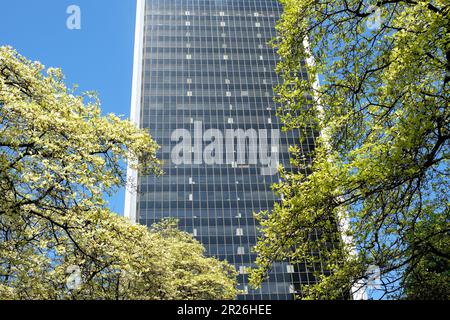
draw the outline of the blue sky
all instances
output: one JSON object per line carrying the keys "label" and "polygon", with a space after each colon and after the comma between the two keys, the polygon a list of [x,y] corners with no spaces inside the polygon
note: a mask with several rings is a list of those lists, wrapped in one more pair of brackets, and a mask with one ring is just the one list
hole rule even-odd
{"label": "blue sky", "polygon": [[[24,0],[20,1],[2,1],[2,17],[0,21],[0,45],[11,45],[23,55],[32,60],[39,60],[47,67],[61,67],[66,77],[66,83],[70,86],[74,84],[79,84],[79,92],[86,91],[97,91],[102,102],[102,109],[104,113],[114,113],[128,117],[130,108],[135,16],[135,0],[74,0],[70,1],[60,0]],[[77,5],[81,10],[81,30],[69,30],[65,24],[70,15],[65,12],[70,5]],[[124,190],[109,200],[111,209],[119,213],[123,213]]]}

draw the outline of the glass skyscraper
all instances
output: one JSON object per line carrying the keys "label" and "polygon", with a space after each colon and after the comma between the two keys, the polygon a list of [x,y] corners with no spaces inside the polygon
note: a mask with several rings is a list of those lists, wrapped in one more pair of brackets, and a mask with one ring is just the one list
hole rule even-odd
{"label": "glass skyscraper", "polygon": [[[261,289],[253,290],[248,286],[248,268],[252,266],[256,256],[252,251],[258,236],[257,225],[252,213],[271,209],[277,200],[270,186],[280,180],[276,170],[279,163],[290,169],[288,147],[299,142],[299,132],[281,133],[274,99],[273,86],[279,83],[275,71],[277,60],[276,51],[267,44],[276,35],[275,24],[282,11],[281,5],[275,0],[138,0],[133,88],[132,118],[141,128],[147,128],[161,147],[159,156],[164,162],[165,175],[161,177],[139,176],[129,170],[129,177],[137,182],[138,192],[127,191],[125,215],[137,222],[149,226],[165,217],[179,218],[181,229],[191,233],[204,244],[208,254],[233,263],[239,272],[239,284],[244,293],[240,299],[292,299],[294,293],[301,289],[301,285],[313,281],[312,270],[306,270],[300,265],[291,266],[288,262],[275,264],[272,273]],[[315,143],[312,132],[301,144],[305,155]]]}

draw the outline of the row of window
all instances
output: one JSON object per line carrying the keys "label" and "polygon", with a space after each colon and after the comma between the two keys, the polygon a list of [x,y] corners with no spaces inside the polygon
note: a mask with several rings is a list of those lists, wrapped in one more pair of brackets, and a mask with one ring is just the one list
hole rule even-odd
{"label": "row of window", "polygon": [[[255,226],[256,222],[252,214],[248,214],[245,218],[242,213],[232,212],[235,217],[231,218],[225,218],[222,216],[214,216],[218,214],[218,213],[212,214],[206,210],[203,210],[200,214],[208,215],[207,217],[197,216],[186,217],[181,220],[179,220],[178,225],[179,227],[184,229],[188,227],[195,228],[193,227],[204,225],[210,226],[214,226],[218,228],[226,226],[236,226],[244,224],[247,226]],[[160,221],[159,219],[151,220],[153,219],[147,219],[145,224],[152,225]],[[141,211],[141,216],[151,216],[153,212],[149,211]],[[198,212],[191,212],[192,216],[194,213],[198,214]],[[221,212],[220,213],[222,215],[225,213]]]}
{"label": "row of window", "polygon": [[[245,213],[234,210],[225,210],[221,209],[215,210],[210,210],[206,208],[198,210],[180,210],[178,217],[184,217],[178,221],[178,225],[182,228],[188,227],[192,227],[200,225],[210,225],[223,226],[240,225],[244,224],[248,226],[256,226],[256,220],[254,219],[253,212],[249,212]],[[161,217],[155,218],[150,218],[157,213],[152,209],[142,209],[140,213],[143,220],[147,215],[148,217],[143,223],[150,226],[161,221]]]}
{"label": "row of window", "polygon": [[192,42],[190,41],[207,42],[217,42],[217,41],[233,43],[253,43],[265,45],[273,38],[273,34],[267,33],[265,28],[256,30],[259,32],[250,32],[238,31],[234,32],[231,30],[227,30],[229,32],[224,32],[225,30],[220,30],[205,32],[202,30],[197,30],[193,29],[188,31],[184,30],[163,30],[165,29],[151,30],[150,34],[146,35],[144,39],[145,46],[151,45],[155,41],[170,41],[173,39],[181,40],[180,45]]}
{"label": "row of window", "polygon": [[[271,112],[262,111],[251,113],[247,112],[235,117],[221,117],[221,115],[201,115],[195,116],[195,113],[190,114],[192,117],[186,116],[190,113],[182,113],[180,112],[175,115],[165,116],[158,119],[153,114],[151,118],[142,119],[158,126],[151,128],[156,131],[163,125],[170,126],[169,129],[176,125],[175,129],[180,129],[179,125],[193,124],[196,122],[203,121],[209,125],[207,126],[213,127],[212,124],[214,124],[214,128],[217,129],[224,128],[224,124],[240,124],[255,125],[252,129],[257,129],[258,124],[276,124],[276,119],[266,118],[274,113]],[[160,123],[161,118],[170,123]],[[222,124],[220,128],[216,126],[219,125]],[[272,129],[269,125],[267,128]],[[223,116],[227,116],[225,112]]]}
{"label": "row of window", "polygon": [[214,202],[229,201],[239,202],[240,201],[252,201],[254,198],[270,200],[274,201],[278,199],[273,192],[264,190],[262,191],[254,190],[251,192],[213,192],[213,190],[203,191],[198,191],[194,193],[189,193],[189,188],[176,188],[175,186],[173,191],[153,192],[146,190],[146,188],[142,186],[140,190],[145,193],[145,200],[150,202],[155,201],[167,201],[176,202],[174,201],[183,202],[188,201],[192,202],[194,201],[203,202],[206,204]]}
{"label": "row of window", "polygon": [[[218,123],[218,120],[227,117],[232,117],[249,116],[255,114],[260,114],[270,116],[274,115],[277,110],[271,107],[264,108],[252,106],[244,106],[232,104],[226,106],[219,104],[186,103],[177,103],[175,109],[169,109],[171,107],[163,103],[155,103],[153,104],[148,104],[149,109],[150,110],[140,115],[144,116],[145,120],[153,124],[159,124],[160,118],[166,115],[172,115],[198,117],[207,119],[208,122],[214,123]],[[243,124],[243,128],[253,128],[251,124]],[[159,113],[169,111],[171,112],[164,115]]]}
{"label": "row of window", "polygon": [[[154,200],[148,202],[148,208],[156,210],[160,212],[158,218],[161,218],[165,216],[164,209],[172,209],[175,213],[180,209],[180,216],[184,210],[189,208],[196,209],[202,209],[206,208],[211,209],[232,209],[238,211],[242,208],[253,208],[257,211],[260,211],[256,208],[266,207],[264,208],[269,208],[276,203],[265,198],[258,199],[254,198],[244,201],[227,201],[223,200],[219,201],[188,201],[184,199],[181,201],[160,201],[158,198],[157,201],[152,201]],[[140,208],[145,209],[146,207],[143,206]],[[163,209],[163,211],[159,210]]]}
{"label": "row of window", "polygon": [[[194,68],[195,65],[188,63],[177,65],[162,63],[168,60],[158,60],[157,63],[147,64],[147,67],[153,69],[143,74],[146,84],[164,84],[187,83],[187,79],[192,79],[193,83],[206,84],[210,84],[225,85],[225,79],[231,80],[229,84],[262,84],[271,84],[273,85],[278,83],[278,76],[269,67],[262,65],[255,65],[255,69],[246,68],[247,66],[234,63],[230,65],[238,65],[243,68],[238,70],[231,68],[229,63],[223,63],[217,60],[211,65],[200,65],[199,68]],[[170,66],[172,70],[162,71],[157,69],[164,68],[169,68]],[[298,74],[302,76],[306,71]],[[309,79],[305,77],[303,79]]]}
{"label": "row of window", "polygon": [[[235,7],[232,5],[224,7],[225,11],[220,10],[221,6],[217,6],[217,2],[214,3],[216,8],[212,8],[212,6],[207,6],[209,10],[203,11],[199,11],[202,5],[194,5],[196,6],[189,5],[189,9],[182,10],[182,6],[178,6],[175,11],[165,12],[167,7],[159,5],[153,6],[152,8],[148,7],[145,14],[146,18],[153,17],[164,17],[167,19],[183,19],[191,17],[207,17],[205,18],[220,17],[229,18],[242,17],[246,19],[259,18],[257,19],[276,18],[279,14],[279,10],[265,10],[258,12],[246,10],[242,10],[234,11]],[[256,8],[261,7],[261,3],[257,3]]]}
{"label": "row of window", "polygon": [[256,28],[267,27],[271,33],[272,31],[274,20],[270,17],[253,17],[231,16],[223,18],[215,16],[174,16],[155,15],[151,16],[147,16],[146,29],[150,28],[152,26],[178,26],[176,27],[185,26],[191,26],[195,25],[210,28],[210,29],[215,27],[238,26],[251,29]]}
{"label": "row of window", "polygon": [[[227,134],[226,130],[241,130],[245,131],[254,130],[274,130],[283,128],[279,123],[270,123],[264,114],[260,117],[254,116],[240,115],[235,118],[224,118],[220,116],[207,116],[203,117],[197,114],[191,113],[190,114],[187,109],[184,113],[179,112],[178,115],[164,116],[160,117],[150,116],[141,120],[142,127],[148,128],[153,137],[157,137],[160,139],[172,139],[171,137],[175,130],[190,130],[193,124],[190,120],[189,116],[195,116],[196,119],[200,120],[200,117],[204,121],[208,123],[208,127],[204,126],[204,131],[213,129],[226,132],[221,132],[223,136]],[[177,118],[177,122],[167,123],[162,123],[160,122],[170,118]],[[256,121],[250,125],[245,119],[253,119]],[[233,119],[233,121],[225,121],[228,119]],[[286,136],[291,136],[288,132]]]}
{"label": "row of window", "polygon": [[151,69],[158,72],[165,71],[176,72],[179,76],[184,74],[188,77],[193,77],[198,74],[200,69],[203,76],[214,76],[222,78],[237,76],[240,74],[245,77],[255,77],[261,74],[263,79],[269,78],[268,74],[271,70],[273,73],[276,63],[272,64],[268,62],[263,64],[254,64],[252,69],[250,64],[246,64],[250,60],[241,60],[246,62],[242,64],[240,60],[232,61],[233,62],[228,61],[224,63],[219,60],[194,61],[194,60],[189,61],[185,60],[187,62],[177,64],[175,59],[168,59],[166,60],[158,60],[154,63],[150,64],[151,63],[145,64]]}
{"label": "row of window", "polygon": [[[203,59],[196,57],[192,58],[180,59],[169,58],[154,59],[147,59],[145,63],[155,70],[188,71],[195,71],[202,68],[202,72],[214,72],[219,75],[222,72],[236,72],[236,68],[239,67],[242,74],[248,73],[249,74],[259,73],[274,72],[277,62],[260,59],[249,60],[249,59],[224,60],[216,59],[210,59],[206,57]],[[256,65],[255,61],[259,61]]]}
{"label": "row of window", "polygon": [[197,184],[202,185],[208,183],[212,183],[216,185],[230,185],[234,184],[238,185],[240,184],[245,185],[249,184],[251,185],[270,184],[274,182],[279,182],[278,178],[270,176],[255,175],[245,176],[216,174],[210,175],[205,175],[193,176],[190,169],[176,169],[178,174],[170,175],[164,175],[159,177],[147,176],[140,177],[140,185],[154,186],[157,189],[160,185],[169,184],[174,184],[179,185],[188,184],[191,179]]}
{"label": "row of window", "polygon": [[[226,11],[217,11],[209,5],[197,5],[195,11],[189,10],[191,11],[180,10],[179,11],[180,7],[168,6],[163,7],[161,6],[154,7],[151,9],[148,8],[145,14],[146,19],[150,19],[154,17],[174,17],[178,18],[195,17],[211,17],[222,18],[231,17],[256,18],[260,19],[269,18],[276,18],[277,14],[274,12],[250,12],[257,8],[262,9],[262,7],[244,7],[246,8],[238,7],[233,7]],[[241,3],[245,1],[241,1]]]}
{"label": "row of window", "polygon": [[[215,81],[209,82],[198,82],[194,83],[193,78],[189,77],[179,80],[184,80],[177,83],[167,83],[169,80],[164,80],[158,83],[155,78],[145,83],[142,87],[143,90],[151,90],[156,89],[168,91],[170,90],[179,92],[189,90],[202,92],[202,90],[216,91],[218,94],[227,92],[240,93],[242,97],[248,95],[244,92],[252,91],[255,92],[259,91],[268,92],[273,92],[273,85],[265,78],[259,78],[261,79],[254,78],[253,83],[232,83],[227,74],[223,74],[224,78],[215,77]],[[270,107],[275,103],[270,100]],[[247,76],[251,78],[251,75]],[[237,81],[243,81],[242,79]],[[250,105],[251,101],[249,101]]]}
{"label": "row of window", "polygon": [[[271,115],[276,111],[282,111],[282,109],[278,110],[274,107],[267,107],[250,105],[234,104],[230,105],[218,104],[205,104],[201,103],[189,104],[176,103],[176,107],[170,106],[165,106],[165,104],[159,104],[162,110],[158,109],[158,105],[149,103],[145,105],[149,108],[142,111],[141,115],[147,118],[150,123],[155,124],[159,123],[158,119],[164,118],[168,116],[177,117],[184,122],[185,117],[193,117],[197,121],[204,121],[204,128],[211,128],[211,123],[219,122],[217,120],[229,117],[251,116],[256,114],[263,115]],[[241,129],[249,129],[253,128],[252,123],[246,123]],[[191,110],[193,111],[180,111],[181,109]],[[175,129],[177,124],[173,123]]]}
{"label": "row of window", "polygon": [[268,33],[265,28],[260,28],[257,33],[239,30],[230,29],[213,31],[197,30],[196,28],[190,27],[189,31],[181,29],[169,30],[165,30],[164,28],[151,30],[152,34],[146,37],[146,42],[151,43],[152,38],[157,37],[167,36],[176,37],[184,37],[184,42],[189,42],[191,37],[199,40],[210,41],[222,39],[222,41],[228,39],[233,41],[235,40],[239,41],[261,39],[259,40],[266,43],[271,40],[273,35]]}
{"label": "row of window", "polygon": [[234,49],[240,49],[253,51],[264,50],[271,50],[267,40],[263,39],[249,38],[238,38],[232,37],[228,38],[216,37],[206,37],[202,34],[201,36],[187,39],[184,34],[179,36],[175,35],[170,35],[162,36],[154,34],[145,37],[144,48],[161,48],[159,49],[168,48],[206,48],[227,49],[225,48]]}
{"label": "row of window", "polygon": [[[151,193],[156,192],[177,192],[175,191],[184,192],[188,191],[197,192],[202,192],[206,191],[213,192],[223,192],[224,187],[219,185],[209,184],[199,184],[192,180],[192,185],[185,184],[181,184],[177,186],[165,185],[158,186],[148,185],[141,185],[140,192],[147,192]],[[238,185],[234,184],[230,184],[230,192],[240,193],[238,194],[240,195],[235,197],[245,198],[245,194],[241,193],[248,191],[261,191],[258,189],[264,190],[262,187],[258,188],[251,184],[240,184]],[[224,194],[222,199],[228,199],[231,197]],[[213,197],[211,194],[209,198]],[[219,197],[218,195],[215,197]]]}
{"label": "row of window", "polygon": [[232,168],[227,165],[219,166],[205,166],[204,164],[198,165],[192,164],[194,165],[184,166],[186,167],[180,166],[177,168],[171,168],[165,171],[165,175],[176,175],[183,174],[183,172],[189,172],[193,176],[198,176],[205,175],[209,176],[216,175],[223,175],[227,176],[238,177],[243,175],[248,176],[260,176],[259,168],[252,167],[242,168]]}
{"label": "row of window", "polygon": [[144,54],[147,55],[148,53],[169,54],[174,53],[185,54],[189,52],[195,54],[207,54],[222,54],[226,51],[239,55],[250,55],[257,52],[260,54],[264,54],[268,56],[273,56],[273,49],[264,47],[261,44],[261,48],[253,49],[248,49],[236,47],[230,47],[226,44],[220,43],[219,46],[215,47],[210,44],[206,45],[202,45],[194,46],[190,43],[186,43],[185,45],[181,46],[180,45],[171,47],[167,46],[168,47],[150,46],[146,47]]}
{"label": "row of window", "polygon": [[268,34],[272,31],[271,28],[261,26],[261,23],[257,22],[250,26],[234,25],[232,23],[228,24],[223,21],[213,24],[207,25],[209,24],[202,21],[197,22],[189,21],[185,21],[184,23],[176,25],[170,24],[156,23],[146,26],[146,29],[152,33],[161,34],[161,31],[176,31],[178,35],[180,31],[181,32],[205,32],[204,36],[211,36],[224,33],[229,33],[232,35],[245,35],[243,34],[252,35],[256,33]]}
{"label": "row of window", "polygon": [[214,53],[207,52],[207,50],[197,50],[190,52],[190,50],[180,50],[178,51],[172,50],[168,52],[148,52],[144,55],[146,59],[152,59],[152,63],[163,63],[167,60],[171,60],[175,59],[180,60],[184,59],[189,60],[197,60],[201,59],[214,60],[221,60],[228,61],[226,60],[240,61],[238,62],[244,61],[244,62],[248,61],[259,60],[259,61],[270,60],[275,61],[270,54],[268,59],[268,55],[261,54],[241,53],[242,54],[234,53],[225,53],[220,52]]}

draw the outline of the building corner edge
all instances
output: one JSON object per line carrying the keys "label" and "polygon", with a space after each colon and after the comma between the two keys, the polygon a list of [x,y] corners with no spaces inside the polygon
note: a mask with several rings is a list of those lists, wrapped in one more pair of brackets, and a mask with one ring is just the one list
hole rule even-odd
{"label": "building corner edge", "polygon": [[[145,0],[136,0],[136,22],[135,31],[134,50],[133,65],[132,88],[131,104],[130,119],[136,126],[140,127],[141,99],[142,77],[143,61],[144,31],[145,9]],[[127,172],[127,183],[125,195],[125,201],[124,216],[133,223],[137,223],[137,197],[138,175],[137,171],[131,168],[128,163]]]}

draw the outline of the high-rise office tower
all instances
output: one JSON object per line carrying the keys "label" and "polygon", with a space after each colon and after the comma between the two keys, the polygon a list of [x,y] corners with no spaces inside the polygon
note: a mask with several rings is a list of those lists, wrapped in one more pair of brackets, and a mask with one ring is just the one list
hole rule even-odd
{"label": "high-rise office tower", "polygon": [[[290,169],[288,146],[299,142],[299,132],[281,133],[276,113],[277,107],[273,100],[273,86],[279,82],[275,71],[277,60],[276,51],[267,44],[276,35],[275,24],[282,11],[281,5],[275,0],[138,0],[133,89],[132,118],[141,128],[147,128],[161,147],[159,156],[164,162],[165,175],[161,177],[145,176],[137,177],[135,171],[128,174],[137,181],[138,193],[127,192],[125,214],[135,221],[149,226],[165,217],[179,218],[181,228],[191,233],[204,244],[207,254],[233,263],[239,272],[240,289],[245,292],[240,299],[291,299],[300,285],[312,280],[312,274],[300,266],[278,262],[261,289],[253,290],[248,286],[248,271],[257,256],[252,251],[258,236],[257,225],[252,213],[271,209],[277,200],[270,186],[280,180],[276,170],[279,163]],[[313,134],[301,146],[306,155],[313,144]]]}

